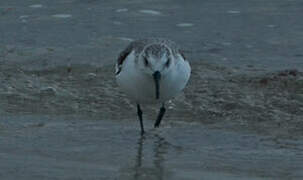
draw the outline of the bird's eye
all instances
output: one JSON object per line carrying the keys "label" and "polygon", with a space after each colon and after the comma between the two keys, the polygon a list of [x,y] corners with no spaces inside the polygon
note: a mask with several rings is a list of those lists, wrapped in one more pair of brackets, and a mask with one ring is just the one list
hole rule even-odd
{"label": "bird's eye", "polygon": [[167,68],[170,64],[170,59],[169,57],[165,64],[165,65]]}
{"label": "bird's eye", "polygon": [[147,65],[148,67],[149,63],[146,57],[144,57],[144,63],[146,67]]}

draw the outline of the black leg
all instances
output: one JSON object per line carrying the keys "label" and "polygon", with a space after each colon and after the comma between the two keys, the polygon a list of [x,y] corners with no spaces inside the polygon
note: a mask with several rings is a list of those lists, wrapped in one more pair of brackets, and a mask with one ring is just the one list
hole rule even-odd
{"label": "black leg", "polygon": [[164,115],[166,110],[163,102],[161,109],[160,107],[160,112],[159,113],[156,121],[154,125],[155,128],[159,127],[159,126]]}
{"label": "black leg", "polygon": [[137,113],[139,118],[141,130],[141,135],[145,134],[144,133],[144,129],[142,115],[143,113],[142,112],[139,104],[137,104]]}

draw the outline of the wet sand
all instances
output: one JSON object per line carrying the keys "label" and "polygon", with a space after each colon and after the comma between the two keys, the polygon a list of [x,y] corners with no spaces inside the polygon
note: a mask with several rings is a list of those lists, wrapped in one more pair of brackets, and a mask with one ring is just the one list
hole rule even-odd
{"label": "wet sand", "polygon": [[[110,2],[73,0],[47,3],[34,1],[21,2],[13,1],[0,3],[0,87],[0,179],[255,179],[303,179],[303,74],[301,30],[303,23],[295,18],[301,16],[300,1],[236,2],[206,1],[186,3],[179,1],[165,1],[158,4],[153,1]],[[118,88],[114,79],[114,60],[126,44],[138,37],[157,36],[172,38],[184,47],[186,56],[190,60],[192,67],[192,75],[185,92],[167,104],[167,113],[159,129],[152,128],[159,106],[143,106],[145,124],[148,133],[141,138],[135,107]]]}
{"label": "wet sand", "polygon": [[[166,122],[161,129],[148,129],[144,137],[138,136],[138,123],[132,119],[128,119],[112,121],[107,120],[80,118],[76,116],[55,117],[26,115],[24,116],[7,116],[0,121],[5,124],[1,131],[1,178],[8,179],[112,179],[225,179],[295,179],[302,176],[302,141],[283,139],[274,139],[270,136],[262,136],[250,133],[221,130],[204,126],[199,123],[187,123],[175,121]],[[151,121],[146,121],[147,128],[152,126]],[[12,123],[18,119],[19,123]]]}
{"label": "wet sand", "polygon": [[207,179],[280,179],[301,177],[303,171],[302,110],[303,105],[302,92],[302,73],[292,70],[253,76],[238,75],[227,69],[211,65],[194,63],[192,78],[188,87],[182,95],[168,103],[168,111],[160,129],[153,129],[152,125],[158,110],[156,106],[143,106],[147,135],[140,137],[135,107],[117,88],[112,72],[112,67],[95,68],[90,66],[61,67],[47,71],[25,71],[12,67],[2,71],[1,78],[3,88],[0,93],[2,114],[1,119],[1,167],[3,171],[0,175],[6,179],[26,178],[67,179],[79,178],[86,179],[197,179],[203,177]]}

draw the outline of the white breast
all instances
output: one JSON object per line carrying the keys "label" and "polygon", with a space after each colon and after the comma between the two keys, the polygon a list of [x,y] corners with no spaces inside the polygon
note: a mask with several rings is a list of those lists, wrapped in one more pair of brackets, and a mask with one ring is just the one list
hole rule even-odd
{"label": "white breast", "polygon": [[[142,72],[142,70],[138,69],[135,63],[135,55],[132,51],[128,56],[124,62],[122,68],[121,72],[117,75],[116,74],[116,79],[118,84],[126,95],[127,95],[137,103],[141,104],[144,103],[152,103],[163,102],[168,100],[174,97],[184,89],[190,77],[191,69],[188,62],[181,59],[177,59],[176,63],[169,73],[165,74],[165,76],[162,76],[160,83],[160,98],[156,101],[155,94],[155,85],[152,76]],[[179,58],[183,58],[180,55]]]}
{"label": "white breast", "polygon": [[166,100],[170,99],[174,97],[182,91],[185,87],[190,77],[191,69],[189,64],[188,61],[184,61],[182,57],[183,56],[179,56],[177,60],[176,58],[176,63],[174,68],[172,68],[172,71],[165,76],[163,78],[161,82],[161,91],[162,95],[166,98]]}

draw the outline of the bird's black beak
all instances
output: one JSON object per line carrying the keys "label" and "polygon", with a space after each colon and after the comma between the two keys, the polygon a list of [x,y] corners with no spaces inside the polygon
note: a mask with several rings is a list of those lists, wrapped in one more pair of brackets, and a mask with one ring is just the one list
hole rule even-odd
{"label": "bird's black beak", "polygon": [[161,78],[161,73],[159,71],[155,71],[153,74],[154,82],[155,82],[155,86],[156,90],[155,88],[156,92],[155,90],[156,94],[156,99],[159,99],[159,82]]}

